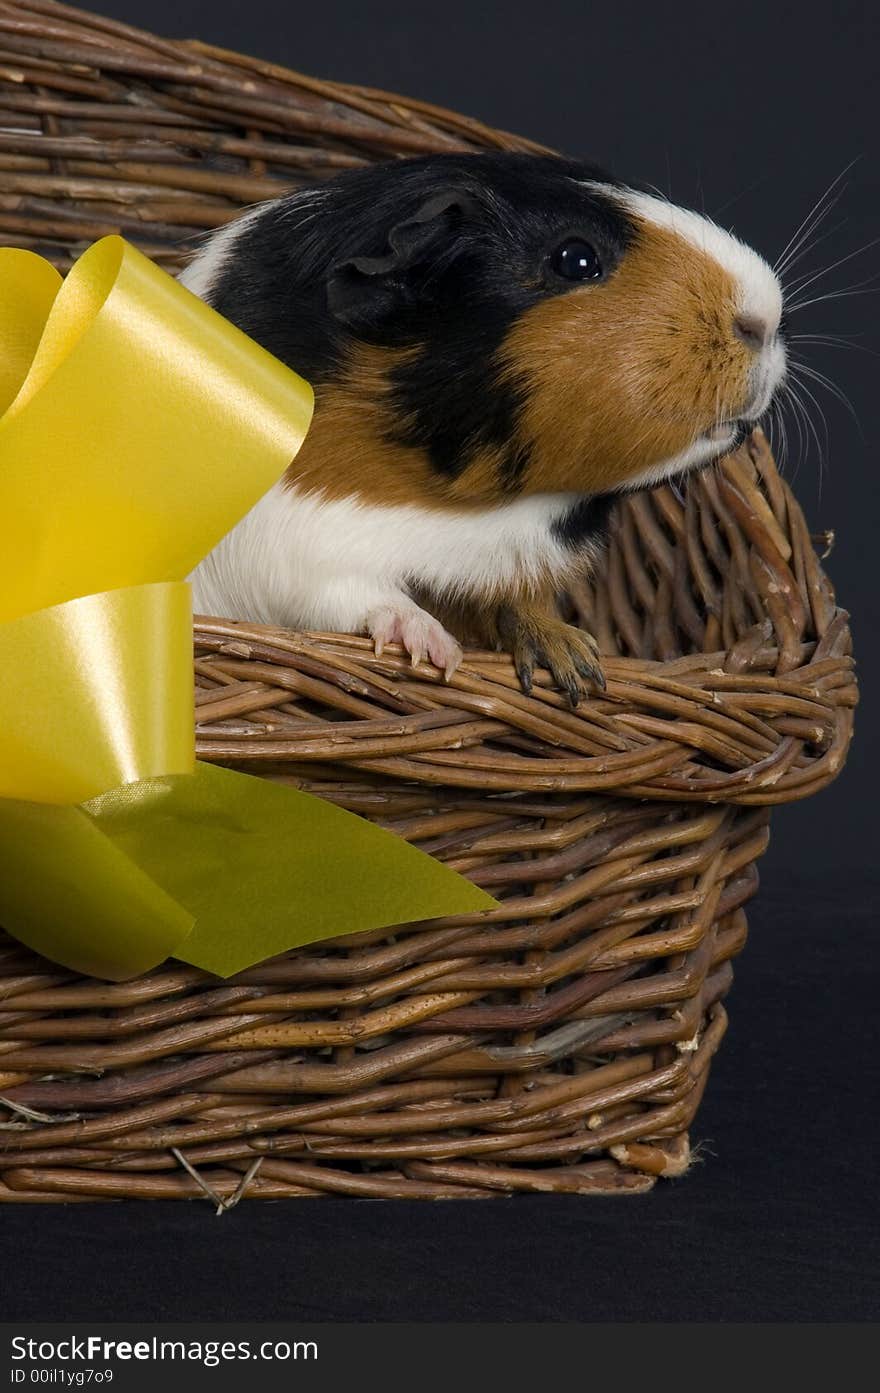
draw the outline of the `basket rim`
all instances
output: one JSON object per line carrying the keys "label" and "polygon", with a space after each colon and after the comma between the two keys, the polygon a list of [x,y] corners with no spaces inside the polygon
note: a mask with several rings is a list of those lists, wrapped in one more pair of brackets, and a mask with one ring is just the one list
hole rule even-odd
{"label": "basket rim", "polygon": [[[684,653],[662,660],[621,656],[603,657],[607,687],[572,710],[545,673],[538,672],[531,697],[523,694],[508,654],[470,649],[449,682],[428,663],[413,669],[405,652],[391,645],[378,657],[367,637],[292,630],[196,615],[194,629],[199,677],[237,685],[206,693],[197,711],[197,756],[257,772],[285,763],[297,764],[303,787],[318,786],[321,764],[427,785],[523,795],[600,793],[678,803],[766,805],[806,798],[830,782],[841,769],[851,737],[857,698],[847,613],[836,605],[795,499],[776,471],[766,440],[759,432],[720,471],[739,509],[736,523],[751,549],[756,604],[766,603],[764,621],[753,622],[728,649]],[[281,691],[261,704],[258,692],[310,683],[320,682],[331,711],[317,736],[314,713],[297,729],[275,712]],[[675,502],[667,487],[649,496],[662,516]],[[535,754],[515,749],[524,736],[540,742]],[[246,723],[231,736],[224,727],[238,714]]]}

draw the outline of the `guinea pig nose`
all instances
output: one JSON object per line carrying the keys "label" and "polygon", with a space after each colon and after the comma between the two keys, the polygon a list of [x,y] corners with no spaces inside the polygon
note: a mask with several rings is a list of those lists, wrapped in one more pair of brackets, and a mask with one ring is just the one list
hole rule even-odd
{"label": "guinea pig nose", "polygon": [[766,320],[756,315],[741,313],[735,317],[733,325],[734,332],[752,351],[760,351],[770,336],[770,327]]}

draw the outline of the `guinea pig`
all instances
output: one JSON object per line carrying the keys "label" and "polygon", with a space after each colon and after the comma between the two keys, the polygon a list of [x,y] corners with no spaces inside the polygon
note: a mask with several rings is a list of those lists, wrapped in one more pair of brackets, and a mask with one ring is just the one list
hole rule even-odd
{"label": "guinea pig", "polygon": [[182,275],[181,282],[309,381],[316,391],[312,429],[286,475],[209,555],[192,576],[197,611],[287,627],[368,634],[376,646],[401,643],[416,664],[427,658],[449,677],[462,659],[459,638],[510,650],[524,691],[530,690],[534,666],[545,666],[572,703],[604,680],[592,636],[562,622],[554,595],[595,561],[615,498],[704,467],[735,448],[766,410],[786,370],[782,292],[777,276],[756,252],[705,218],[591,166],[557,157],[494,153],[437,155],[366,167],[255,207],[211,236]]}

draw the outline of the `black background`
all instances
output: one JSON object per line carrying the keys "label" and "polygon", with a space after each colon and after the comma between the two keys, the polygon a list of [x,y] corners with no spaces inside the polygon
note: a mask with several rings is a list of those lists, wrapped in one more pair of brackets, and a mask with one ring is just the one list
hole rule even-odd
{"label": "black background", "polygon": [[817,271],[858,252],[815,284],[816,295],[879,277],[865,292],[814,306],[796,317],[796,332],[846,335],[854,348],[810,350],[804,360],[832,377],[850,397],[857,420],[819,388],[828,431],[813,408],[823,449],[793,450],[786,468],[814,529],[834,528],[838,542],[828,568],[853,621],[863,700],[850,765],[833,787],[811,802],[780,809],[730,1007],[732,1023],[694,1133],[705,1142],[703,1162],[685,1179],[637,1200],[533,1199],[433,1206],[352,1202],[252,1204],[216,1221],[207,1205],[11,1207],[0,1215],[4,1257],[19,1257],[3,1303],[5,1318],[429,1320],[866,1320],[878,1314],[876,993],[877,989],[876,751],[877,491],[880,246],[859,251],[880,235],[880,33],[876,8],[868,3],[615,4],[556,0],[424,3],[383,0],[248,0],[100,0],[92,8],[172,37],[197,37],[322,76],[415,95],[611,166],[620,175],[653,183],[681,203],[704,209],[774,260],[827,185],[851,163],[838,206],[822,226],[830,233],[794,270]]}

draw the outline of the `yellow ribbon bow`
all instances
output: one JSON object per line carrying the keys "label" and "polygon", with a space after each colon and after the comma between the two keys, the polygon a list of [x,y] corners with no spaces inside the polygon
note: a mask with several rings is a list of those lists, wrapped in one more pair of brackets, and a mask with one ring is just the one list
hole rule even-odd
{"label": "yellow ribbon bow", "polygon": [[285,471],[308,430],[313,402],[311,387],[117,236],[89,247],[64,281],[46,261],[27,251],[0,248],[0,924],[31,947],[70,968],[119,981],[173,956],[225,976],[294,946],[343,933],[493,907],[492,898],[398,837],[308,794],[194,761],[191,591],[184,578]]}

